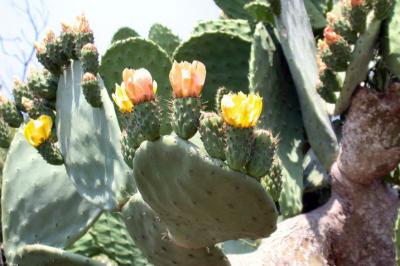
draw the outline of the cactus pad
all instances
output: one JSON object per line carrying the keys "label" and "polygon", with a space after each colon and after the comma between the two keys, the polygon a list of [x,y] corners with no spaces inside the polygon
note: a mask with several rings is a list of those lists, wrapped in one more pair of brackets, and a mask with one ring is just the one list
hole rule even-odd
{"label": "cactus pad", "polygon": [[176,47],[180,44],[180,40],[178,36],[177,36],[168,28],[160,24],[156,23],[157,24],[153,24],[149,31],[149,39],[153,41],[159,45],[162,48],[170,55],[172,55]]}
{"label": "cactus pad", "polygon": [[214,107],[215,95],[219,87],[224,86],[235,91],[243,91],[245,94],[248,87],[247,72],[248,74],[248,59],[250,51],[250,42],[236,35],[220,32],[210,32],[193,36],[187,41],[180,45],[175,52],[174,59],[178,61],[188,61],[197,60],[203,62],[207,68],[207,78],[202,93],[202,99],[206,100],[207,108],[209,111]]}
{"label": "cactus pad", "polygon": [[113,43],[117,41],[126,39],[132,37],[138,37],[139,35],[136,31],[128,27],[123,27],[119,29],[114,33],[111,43]]}
{"label": "cactus pad", "polygon": [[19,250],[17,256],[16,261],[16,265],[23,266],[106,266],[105,264],[98,262],[83,256],[67,252],[60,249],[38,244],[24,246],[24,247]]}
{"label": "cactus pad", "polygon": [[274,136],[278,136],[279,140],[277,155],[281,162],[282,166],[283,190],[280,200],[281,213],[285,216],[291,216],[300,212],[302,208],[302,155],[303,157],[302,148],[304,141],[304,132],[299,103],[297,99],[290,73],[280,48],[273,39],[273,35],[270,35],[263,24],[259,23],[256,28],[254,38],[251,55],[250,66],[250,90],[254,93],[259,93],[263,98],[263,112],[261,115],[258,126],[260,128],[271,130]]}
{"label": "cactus pad", "polygon": [[35,149],[25,139],[21,131],[18,131],[12,143],[4,168],[2,198],[2,212],[3,234],[7,260],[12,263],[17,250],[28,244],[41,244],[64,248],[72,243],[84,233],[100,214],[100,210],[91,205],[80,196],[69,179],[64,166],[53,166],[46,163]]}
{"label": "cactus pad", "polygon": [[267,236],[276,229],[277,211],[271,198],[255,179],[235,171],[230,170],[222,161],[208,157],[195,146],[189,142],[173,136],[165,136],[155,142],[143,142],[136,152],[133,162],[134,166],[134,175],[139,189],[145,201],[159,214],[162,221],[167,225],[172,241],[181,246],[196,248],[208,246],[229,239],[246,238],[257,238]]}
{"label": "cactus pad", "polygon": [[322,101],[316,91],[316,85],[318,77],[315,42],[311,27],[303,2],[296,0],[281,0],[282,10],[281,15],[276,20],[277,29],[279,33],[279,38],[293,78],[298,96],[302,114],[304,126],[310,143],[317,156],[326,169],[330,169],[331,165],[336,158],[338,147],[337,140]]}
{"label": "cactus pad", "polygon": [[128,230],[135,242],[140,248],[149,260],[151,262],[156,265],[171,266],[179,265],[192,266],[201,266],[205,265],[222,266],[229,266],[227,259],[219,249],[213,246],[194,249],[185,248],[177,246],[167,237],[167,228],[160,218],[142,199],[139,193],[130,198],[130,201],[122,208],[122,214]]}
{"label": "cactus pad", "polygon": [[241,19],[222,19],[224,20],[219,19],[219,20],[204,21],[200,21],[197,25],[195,25],[192,31],[192,35],[200,35],[204,33],[211,32],[223,32],[228,34],[237,35],[242,38],[251,42],[252,30],[248,21]]}
{"label": "cactus pad", "polygon": [[398,40],[400,33],[400,2],[395,0],[395,4],[394,8],[393,13],[389,20],[385,25],[385,36],[383,39],[384,55],[384,59],[386,64],[391,72],[400,78],[400,44]]}
{"label": "cactus pad", "polygon": [[113,91],[116,83],[120,84],[122,80],[122,71],[126,68],[132,68],[136,69],[141,68],[145,68],[150,71],[153,78],[157,82],[158,86],[157,94],[163,111],[163,115],[161,129],[161,134],[168,134],[171,130],[169,125],[168,106],[168,102],[172,96],[172,92],[168,78],[168,76],[171,66],[171,61],[168,55],[158,45],[151,41],[136,37],[115,42],[106,52],[102,58],[99,72],[110,95]]}
{"label": "cactus pad", "polygon": [[129,180],[130,170],[125,163],[121,153],[120,132],[113,105],[99,77],[99,83],[103,105],[103,108],[92,108],[83,97],[80,81],[82,74],[82,69],[79,61],[74,61],[69,68],[60,79],[59,88],[57,92],[57,132],[67,172],[80,194],[89,201],[105,209],[115,209],[126,200],[127,195],[132,194],[135,190],[135,184]]}
{"label": "cactus pad", "polygon": [[214,0],[215,4],[222,9],[225,14],[229,17],[232,18],[251,19],[251,17],[245,9],[244,10],[244,5],[250,2],[250,0]]}

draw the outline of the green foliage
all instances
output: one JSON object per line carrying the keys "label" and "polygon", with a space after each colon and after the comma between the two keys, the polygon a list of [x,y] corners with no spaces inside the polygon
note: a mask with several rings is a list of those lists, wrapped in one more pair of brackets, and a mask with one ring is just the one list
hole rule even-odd
{"label": "green foliage", "polygon": [[99,218],[89,231],[70,248],[68,250],[77,254],[92,258],[102,254],[107,256],[109,258],[118,263],[119,266],[148,266],[150,265],[143,256],[140,250],[136,247],[127,230],[123,221],[120,213],[116,213],[104,212]]}
{"label": "green foliage", "polygon": [[114,33],[114,34],[112,38],[111,43],[115,43],[114,42],[130,38],[131,37],[139,37],[139,34],[135,31],[132,29],[128,27],[123,27],[119,29]]}
{"label": "green foliage", "polygon": [[242,238],[255,238],[267,236],[276,229],[277,212],[274,203],[270,197],[255,179],[230,169],[222,161],[210,158],[189,142],[173,136],[163,136],[160,140],[153,142],[144,142],[136,152],[133,163],[133,169],[138,188],[141,192],[144,199],[159,216],[168,228],[169,234],[173,241],[187,247],[198,248],[211,245],[224,240]]}
{"label": "green foliage", "polygon": [[[8,262],[13,263],[16,254],[27,245],[34,244],[46,245],[62,249],[70,245],[86,231],[96,219],[100,211],[81,197],[72,184],[63,166],[53,166],[45,162],[35,149],[24,139],[23,134],[19,130],[11,144],[3,172],[2,209],[2,218],[4,245]],[[19,255],[25,260],[26,249]],[[35,265],[32,260],[32,264],[20,264],[23,265]]]}
{"label": "green foliage", "polygon": [[251,17],[244,8],[244,5],[251,1],[249,0],[214,0],[215,4],[221,8],[226,15],[230,18],[251,19]]}
{"label": "green foliage", "polygon": [[274,136],[278,136],[279,140],[277,156],[281,162],[282,167],[283,189],[280,200],[281,213],[285,216],[292,216],[300,212],[302,208],[301,200],[303,187],[302,174],[302,168],[304,137],[304,133],[302,120],[299,103],[295,95],[294,84],[283,54],[279,46],[267,30],[263,24],[259,23],[256,28],[251,53],[249,78],[250,82],[250,92],[259,93],[263,98],[263,111],[259,122],[258,127],[271,130]]}
{"label": "green foliage", "polygon": [[83,95],[80,83],[82,72],[80,61],[74,61],[71,66],[60,79],[59,88],[57,92],[57,132],[68,175],[73,180],[74,184],[83,197],[92,203],[106,210],[116,209],[121,204],[125,202],[130,194],[136,191],[135,185],[131,181],[130,172],[122,157],[120,139],[120,131],[112,103],[101,80],[99,79],[103,108],[94,108],[88,104]]}
{"label": "green foliage", "polygon": [[304,5],[302,1],[292,0],[281,0],[282,8],[281,16],[277,20],[277,29],[279,33],[279,39],[291,72],[296,88],[298,98],[300,105],[305,129],[311,146],[325,169],[329,169],[336,157],[338,149],[338,143],[329,119],[322,102],[315,89],[318,77],[318,71],[316,61],[316,55],[315,42]]}
{"label": "green foliage", "polygon": [[196,25],[195,25],[192,31],[193,36],[211,32],[221,32],[233,35],[236,35],[246,40],[251,41],[252,35],[252,30],[248,21],[241,19],[225,19],[221,20],[201,21]]}
{"label": "green foliage", "polygon": [[156,23],[157,24],[153,24],[149,31],[149,35],[148,38],[156,43],[162,48],[170,55],[172,55],[176,47],[179,46],[180,42],[181,42],[178,36],[177,36],[168,28],[160,24]]}
{"label": "green foliage", "polygon": [[248,71],[248,60],[250,49],[250,42],[238,36],[222,32],[205,32],[205,33],[192,36],[190,39],[180,45],[175,52],[174,59],[178,61],[187,61],[198,60],[205,64],[207,69],[207,78],[202,93],[202,97],[206,102],[206,108],[209,110],[214,107],[215,95],[219,87],[224,86],[234,91],[241,91],[246,92],[248,85],[247,75]]}

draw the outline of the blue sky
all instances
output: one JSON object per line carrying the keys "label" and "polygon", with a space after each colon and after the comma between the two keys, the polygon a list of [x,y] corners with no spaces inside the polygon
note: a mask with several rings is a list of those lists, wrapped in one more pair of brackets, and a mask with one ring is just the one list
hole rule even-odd
{"label": "blue sky", "polygon": [[[200,20],[209,20],[218,18],[221,11],[211,0],[98,0],[29,0],[29,4],[36,21],[40,24],[47,13],[48,20],[45,29],[42,33],[41,39],[47,28],[60,31],[60,21],[73,22],[76,15],[84,12],[88,18],[95,35],[95,41],[101,54],[105,51],[114,32],[122,26],[129,26],[139,33],[142,37],[147,37],[148,31],[152,24],[158,22],[170,28],[183,39],[189,38],[192,27]],[[25,57],[29,57],[30,46],[34,37],[33,31],[27,16],[20,9],[25,8],[26,4],[25,0],[0,0],[0,35],[4,38],[16,38],[21,37],[23,32],[27,38],[22,38],[17,42],[3,42],[5,48],[8,53],[22,55],[21,49],[25,52]],[[0,80],[10,87],[13,75],[22,76],[22,65],[14,58],[3,54],[0,48]],[[40,8],[42,2],[44,8]]]}

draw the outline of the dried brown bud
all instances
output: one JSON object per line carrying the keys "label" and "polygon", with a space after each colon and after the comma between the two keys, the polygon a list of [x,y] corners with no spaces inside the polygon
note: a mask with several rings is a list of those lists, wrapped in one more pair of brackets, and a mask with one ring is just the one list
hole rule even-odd
{"label": "dried brown bud", "polygon": [[26,110],[27,111],[33,110],[32,109],[34,105],[34,101],[28,98],[24,97],[22,97],[21,100],[22,105],[23,105]]}
{"label": "dried brown bud", "polygon": [[92,43],[88,43],[84,45],[82,49],[83,50],[89,51],[95,53],[97,53],[97,49],[95,45]]}
{"label": "dried brown bud", "polygon": [[97,81],[97,79],[95,75],[89,72],[87,72],[83,75],[82,80],[83,82],[96,81]]}

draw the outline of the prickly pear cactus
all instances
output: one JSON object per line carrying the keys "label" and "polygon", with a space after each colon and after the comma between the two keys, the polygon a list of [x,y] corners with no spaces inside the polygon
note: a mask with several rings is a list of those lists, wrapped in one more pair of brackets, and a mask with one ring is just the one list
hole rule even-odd
{"label": "prickly pear cactus", "polygon": [[239,19],[226,19],[222,20],[201,21],[196,25],[195,25],[192,31],[192,35],[200,35],[207,32],[222,32],[234,35],[237,35],[243,39],[251,41],[252,35],[252,30],[250,24],[247,20]]}
{"label": "prickly pear cactus", "polygon": [[[253,178],[229,169],[222,161],[211,158],[204,154],[194,145],[177,137],[165,136],[155,142],[144,142],[136,152],[133,162],[134,175],[139,189],[144,199],[160,217],[167,226],[172,240],[181,246],[196,248],[206,246],[229,239],[244,238],[257,238],[263,236],[267,236],[275,230],[276,226],[277,212],[273,201],[258,182]],[[153,159],[148,161],[150,154]]]}
{"label": "prickly pear cactus", "polygon": [[119,29],[114,33],[114,34],[112,38],[111,43],[113,43],[117,41],[126,39],[132,37],[138,37],[139,35],[136,31],[128,27],[123,27]]}
{"label": "prickly pear cactus", "polygon": [[[67,247],[77,240],[91,225],[97,218],[101,211],[81,197],[72,184],[63,166],[53,166],[45,162],[39,154],[24,138],[22,132],[18,131],[12,142],[4,168],[3,175],[2,198],[2,213],[3,237],[7,260],[11,263],[25,260],[25,256],[28,256],[29,249],[26,245],[40,244],[62,249]],[[22,263],[19,265],[42,265],[44,264],[31,262],[31,264]]]}
{"label": "prickly pear cactus", "polygon": [[88,104],[83,95],[80,83],[82,72],[80,61],[74,61],[69,68],[60,79],[57,95],[57,129],[58,137],[64,157],[67,172],[77,189],[87,200],[106,210],[116,209],[126,201],[129,195],[136,191],[135,185],[130,176],[130,170],[124,161],[121,151],[120,132],[113,105],[102,82],[100,81],[103,108],[94,108]]}

